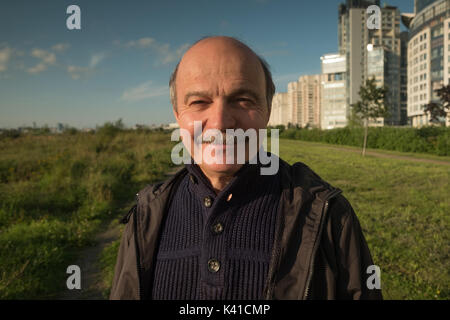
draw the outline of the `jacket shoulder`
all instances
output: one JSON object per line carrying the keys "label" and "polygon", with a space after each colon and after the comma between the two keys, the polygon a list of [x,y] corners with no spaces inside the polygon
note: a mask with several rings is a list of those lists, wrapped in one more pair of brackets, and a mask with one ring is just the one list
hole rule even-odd
{"label": "jacket shoulder", "polygon": [[165,180],[154,183],[148,185],[142,189],[136,194],[138,201],[149,202],[156,198],[160,193],[164,192],[167,188],[171,187],[174,183],[183,178],[187,172],[187,168],[183,167],[170,176]]}
{"label": "jacket shoulder", "polygon": [[353,223],[358,222],[358,220],[353,208],[347,198],[343,194],[339,194],[330,201],[329,213],[330,221],[334,227],[335,231],[340,235],[341,232],[346,222],[350,221],[349,217]]}
{"label": "jacket shoulder", "polygon": [[280,167],[282,171],[282,178],[285,182],[291,184],[291,188],[295,188],[299,187],[312,195],[326,190],[331,190],[335,188],[322,178],[306,164],[302,162],[297,162],[291,165],[284,161],[280,159]]}

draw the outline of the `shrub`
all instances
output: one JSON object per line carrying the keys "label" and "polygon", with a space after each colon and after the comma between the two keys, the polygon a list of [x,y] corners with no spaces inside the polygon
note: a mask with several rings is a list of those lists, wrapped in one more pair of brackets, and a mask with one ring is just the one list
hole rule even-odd
{"label": "shrub", "polygon": [[[450,128],[433,126],[427,126],[419,129],[415,128],[383,127],[369,127],[367,145],[368,148],[391,150],[403,152],[411,152],[435,154],[441,156],[446,156],[450,155]],[[283,138],[343,145],[347,145],[361,147],[363,142],[363,128],[354,127],[356,128],[345,127],[328,130],[297,128],[291,128],[280,133],[280,138]]]}

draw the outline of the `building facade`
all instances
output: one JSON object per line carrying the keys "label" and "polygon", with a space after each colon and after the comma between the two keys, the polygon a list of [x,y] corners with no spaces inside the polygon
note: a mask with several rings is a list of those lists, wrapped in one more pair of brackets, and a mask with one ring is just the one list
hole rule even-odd
{"label": "building facade", "polygon": [[305,75],[299,77],[298,81],[299,107],[302,110],[297,114],[300,115],[295,124],[297,124],[302,127],[311,127],[320,128],[321,108],[321,90],[322,74],[316,75]]}
{"label": "building facade", "polygon": [[290,121],[292,121],[290,117],[291,112],[289,112],[288,107],[288,98],[287,93],[275,93],[272,102],[271,113],[268,124],[270,126],[283,125],[287,126]]}
{"label": "building facade", "polygon": [[299,83],[298,81],[295,81],[288,83],[287,90],[288,108],[288,112],[290,112],[290,119],[289,123],[294,125],[299,124],[300,126],[301,122],[302,111],[300,97],[301,99],[301,94],[299,91]]}
{"label": "building facade", "polygon": [[335,54],[326,54],[321,57],[322,71],[322,80],[321,84],[322,94],[320,127],[323,129],[330,129],[344,127],[347,125],[348,121],[349,108],[346,99],[346,60],[345,55]]}
{"label": "building facade", "polygon": [[[389,91],[389,104],[387,105],[390,115],[382,120],[381,124],[398,125],[405,124],[405,117],[401,117],[401,80],[406,81],[406,68],[402,68],[402,56],[405,60],[406,55],[402,55],[402,39],[400,31],[400,12],[397,7],[385,5],[380,11],[380,29],[369,29],[367,23],[369,16],[366,9],[371,5],[379,5],[379,1],[361,1],[353,0],[340,5],[339,10],[338,38],[339,48],[339,53],[346,56],[346,82],[347,102],[349,106],[359,101],[359,90],[366,80],[377,74],[379,86],[385,85]],[[378,61],[378,68],[382,67],[384,70],[374,72],[375,67],[371,66],[369,60],[381,59],[380,50],[383,50],[382,59]],[[380,120],[369,122],[370,125],[380,125]],[[376,48],[373,52],[368,49]]]}
{"label": "building facade", "polygon": [[[429,115],[424,112],[424,106],[431,102],[440,102],[439,98],[436,93],[436,90],[449,83],[450,71],[450,0],[439,0],[437,1],[416,1],[415,4],[420,6],[415,8],[416,14],[408,23],[409,30],[408,53],[408,93],[407,114],[413,127],[419,127],[429,124]],[[450,125],[450,114],[447,114],[446,120],[446,125]]]}

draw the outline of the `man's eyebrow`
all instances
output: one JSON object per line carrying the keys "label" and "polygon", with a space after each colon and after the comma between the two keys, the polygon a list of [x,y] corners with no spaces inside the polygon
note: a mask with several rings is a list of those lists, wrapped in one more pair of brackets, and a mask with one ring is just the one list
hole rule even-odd
{"label": "man's eyebrow", "polygon": [[207,97],[211,94],[209,92],[205,91],[192,91],[187,93],[184,98],[184,104],[188,104],[187,103],[190,97],[194,96],[201,97]]}
{"label": "man's eyebrow", "polygon": [[[227,96],[232,98],[241,95],[248,95],[252,97],[254,99],[259,102],[261,98],[255,91],[249,88],[240,88],[235,90],[234,90],[228,95]],[[184,104],[188,104],[187,103],[189,99],[190,98],[194,96],[197,97],[208,97],[210,96],[210,92],[206,91],[191,91],[186,94],[184,98]]]}
{"label": "man's eyebrow", "polygon": [[229,94],[229,97],[235,97],[241,95],[248,95],[250,96],[257,101],[260,101],[261,97],[253,90],[249,88],[240,88],[233,91]]}

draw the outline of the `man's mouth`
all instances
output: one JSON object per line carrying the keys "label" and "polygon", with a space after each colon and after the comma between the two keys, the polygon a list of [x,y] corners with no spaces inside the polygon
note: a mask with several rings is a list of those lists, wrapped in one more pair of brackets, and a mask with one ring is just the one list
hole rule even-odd
{"label": "man's mouth", "polygon": [[215,137],[217,136],[203,137],[198,137],[200,138],[196,140],[204,145],[223,146],[223,147],[236,145],[237,144],[235,136],[228,136],[224,135],[222,139]]}

